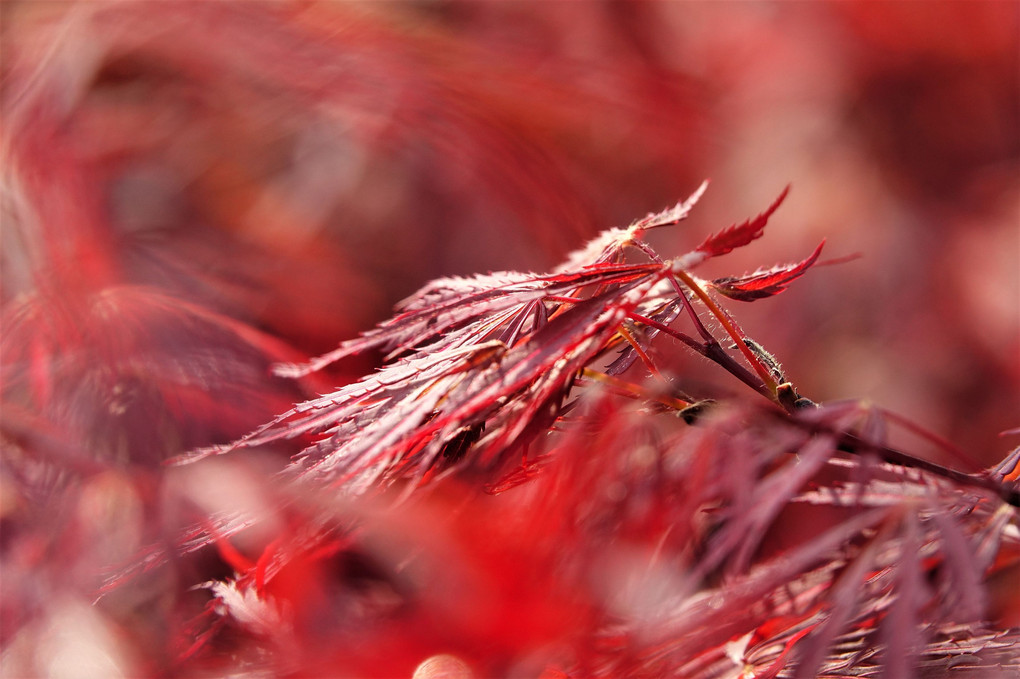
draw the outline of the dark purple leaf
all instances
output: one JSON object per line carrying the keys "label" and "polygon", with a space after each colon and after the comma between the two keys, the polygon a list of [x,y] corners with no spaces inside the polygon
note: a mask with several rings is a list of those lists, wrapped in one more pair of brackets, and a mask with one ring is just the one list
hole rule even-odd
{"label": "dark purple leaf", "polygon": [[702,560],[702,567],[713,568],[732,550],[736,553],[731,558],[731,564],[738,573],[746,568],[768,527],[779,513],[792,499],[806,482],[814,476],[835,452],[834,441],[829,437],[820,437],[808,441],[799,451],[797,456],[767,477],[756,482],[752,498],[753,510],[740,512],[720,534],[714,546]]}
{"label": "dark purple leaf", "polygon": [[924,581],[920,551],[922,547],[922,536],[916,515],[908,510],[903,521],[898,561],[892,566],[893,578],[892,600],[880,629],[883,646],[883,659],[882,676],[899,679],[916,676],[917,659],[925,644],[923,624],[921,609],[930,597]]}
{"label": "dark purple leaf", "polygon": [[870,540],[865,548],[851,560],[843,571],[834,580],[831,592],[827,596],[828,615],[824,622],[809,636],[802,646],[795,679],[809,679],[818,676],[818,671],[836,636],[842,633],[858,612],[858,603],[862,597],[866,596],[863,583],[875,560],[878,550],[883,547],[888,536],[884,532]]}
{"label": "dark purple leaf", "polygon": [[934,511],[933,518],[939,533],[943,566],[940,571],[943,587],[941,601],[947,619],[956,622],[966,622],[983,620],[987,603],[987,595],[982,585],[984,574],[983,564],[975,558],[975,547],[963,532],[956,520],[941,507],[933,507]]}

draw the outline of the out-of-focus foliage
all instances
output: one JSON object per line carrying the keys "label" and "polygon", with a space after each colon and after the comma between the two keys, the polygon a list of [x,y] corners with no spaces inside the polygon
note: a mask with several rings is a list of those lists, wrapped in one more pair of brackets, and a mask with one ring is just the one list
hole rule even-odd
{"label": "out-of-focus foliage", "polygon": [[[996,464],[1013,442],[997,437],[1020,413],[1020,10],[1015,3],[409,2],[14,2],[0,3],[0,301],[0,446],[0,639],[3,676],[202,676],[236,670],[330,676],[398,675],[435,676],[443,666],[464,673],[615,675],[672,671],[736,677],[746,662],[764,677],[794,656],[824,665],[884,642],[927,668],[1015,661],[1013,629],[1020,624],[1014,519],[980,488],[952,488],[871,459],[850,477],[798,495],[811,511],[782,510],[757,557],[765,570],[689,575],[701,548],[730,557],[713,535],[739,504],[737,494],[705,483],[777,484],[787,466],[747,467],[751,449],[720,441],[752,437],[744,407],[722,408],[704,432],[658,416],[653,424],[611,399],[587,406],[610,425],[591,441],[570,430],[558,454],[542,450],[488,485],[452,478],[394,508],[387,497],[357,501],[281,487],[276,474],[307,441],[285,441],[172,469],[160,463],[198,447],[224,445],[304,401],[367,373],[382,359],[371,351],[295,380],[274,376],[271,365],[301,362],[391,315],[391,307],[433,278],[496,270],[546,270],[597,231],[667,205],[709,175],[714,186],[685,225],[648,234],[660,253],[686,252],[709,229],[753,215],[790,181],[782,224],[723,269],[706,261],[705,280],[806,254],[824,237],[838,257],[859,250],[861,259],[813,273],[775,300],[736,309],[743,327],[783,361],[782,371],[816,401],[864,397],[904,414],[961,446],[980,466]],[[740,301],[780,290],[801,271],[792,267],[706,283]],[[661,338],[653,357],[664,374],[689,373],[691,390],[718,379]],[[729,615],[755,598],[798,611],[767,627]],[[897,447],[914,445],[911,428],[871,424],[856,433]],[[923,651],[885,620],[913,621],[934,605]],[[853,544],[818,561],[820,526]],[[468,428],[445,449],[454,463],[485,431]],[[818,507],[872,506],[858,525]],[[771,355],[753,343],[729,348],[780,371]],[[885,511],[908,491],[922,498],[916,512]],[[814,616],[831,604],[850,617],[818,628]],[[987,602],[959,601],[954,620],[952,591],[980,593]],[[906,605],[881,600],[890,587],[912,592]],[[704,506],[676,499],[704,485]],[[947,445],[924,454],[956,465]],[[772,559],[799,553],[801,571]],[[791,593],[772,586],[785,578],[806,589]],[[772,434],[794,448],[801,431]],[[710,441],[732,465],[712,462]],[[677,648],[658,634],[693,639]],[[784,446],[759,441],[767,458]],[[837,575],[830,594],[812,589]]]}

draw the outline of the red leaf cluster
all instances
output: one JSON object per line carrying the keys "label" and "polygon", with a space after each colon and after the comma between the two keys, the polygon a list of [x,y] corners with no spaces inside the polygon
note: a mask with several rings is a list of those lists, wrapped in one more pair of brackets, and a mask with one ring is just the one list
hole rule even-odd
{"label": "red leaf cluster", "polygon": [[[995,276],[973,275],[1007,263],[978,224],[995,226],[987,197],[1009,196],[1015,162],[1015,8],[928,9],[843,2],[837,9],[780,5],[764,13],[683,4],[557,3],[538,13],[519,3],[3,3],[0,337],[0,675],[206,677],[738,677],[1014,676],[1020,669],[1020,449],[982,470],[995,449],[964,452],[906,419],[858,401],[820,404],[802,396],[778,361],[723,304],[773,297],[819,263],[821,244],[805,260],[716,279],[699,278],[701,265],[755,242],[757,248],[788,188],[760,215],[717,232],[678,257],[700,237],[665,228],[686,221],[706,190],[623,227],[594,232],[672,198],[705,170],[752,167],[756,176],[778,131],[821,120],[853,127],[846,149],[819,154],[813,137],[782,171],[795,178],[803,167],[838,168],[839,182],[797,181],[825,232],[842,224],[922,223],[938,236],[900,268],[904,245],[892,240],[873,254],[886,262],[867,277],[808,298],[784,295],[775,327],[806,344],[851,333],[831,314],[831,299],[859,293],[882,346],[865,353],[877,373],[897,351],[896,337],[906,327],[914,358],[937,344],[902,318],[949,308],[966,321],[927,325],[968,348],[942,355],[936,379],[957,385],[953,407],[932,414],[975,429],[1009,409],[1002,394],[1017,366],[987,348],[1002,346],[1011,318]],[[790,361],[800,389],[814,377],[865,372],[858,354],[847,369],[827,352],[813,376]],[[718,130],[705,130],[697,111],[713,109],[740,144],[717,144]],[[918,196],[925,218],[899,220],[891,194]],[[754,189],[732,169],[719,181],[725,203]],[[772,117],[762,105],[771,96],[795,105]],[[777,90],[765,74],[795,72]],[[841,52],[837,33],[867,55]],[[589,243],[549,267],[573,243]]]}

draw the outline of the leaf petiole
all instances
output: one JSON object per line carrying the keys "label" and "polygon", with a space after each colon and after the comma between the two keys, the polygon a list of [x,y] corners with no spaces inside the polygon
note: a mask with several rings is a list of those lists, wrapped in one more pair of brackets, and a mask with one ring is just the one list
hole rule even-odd
{"label": "leaf petiole", "polygon": [[675,268],[671,273],[682,281],[699,299],[720,323],[739,349],[747,361],[762,380],[772,396],[773,400],[777,400],[777,390],[779,385],[769,369],[764,363],[746,344],[744,335],[725,311],[722,310],[695,279],[681,268]]}
{"label": "leaf petiole", "polygon": [[613,388],[627,395],[656,402],[678,411],[693,405],[689,402],[675,397],[655,393],[643,387],[590,368],[583,368],[580,372],[580,376]]}

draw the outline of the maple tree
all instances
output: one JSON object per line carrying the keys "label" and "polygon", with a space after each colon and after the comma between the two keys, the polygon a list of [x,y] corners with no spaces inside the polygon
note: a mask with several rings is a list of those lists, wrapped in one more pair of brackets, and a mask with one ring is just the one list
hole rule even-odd
{"label": "maple tree", "polygon": [[[785,5],[744,24],[729,9],[687,14],[682,4],[559,3],[536,15],[522,3],[438,3],[428,6],[315,3],[248,4],[28,3],[5,3],[3,79],[3,328],[0,382],[0,676],[547,677],[1013,677],[1020,667],[1016,574],[1020,571],[1020,452],[972,445],[1008,408],[1013,364],[989,354],[1007,320],[981,285],[985,253],[924,255],[940,286],[930,295],[895,245],[864,252],[896,281],[885,288],[824,258],[818,235],[790,263],[722,276],[703,272],[778,241],[762,237],[788,197],[785,189],[760,215],[700,238],[687,216],[712,214],[704,183],[677,205],[597,235],[553,267],[541,263],[703,177],[718,131],[701,116],[722,98],[726,127],[758,119],[751,65],[798,68],[832,31],[788,42],[783,25],[838,26],[865,55],[836,74],[898,101],[917,85],[918,115],[902,119],[883,97],[850,99],[879,160],[865,172],[949,215],[1011,176],[1009,111],[1014,62],[1002,60],[1015,10],[937,8],[954,31],[945,41],[937,22],[913,24],[919,10],[850,2],[818,10]],[[950,333],[968,339],[970,400],[936,412],[960,447],[874,402],[819,400],[814,387],[840,352],[795,365],[752,313],[790,303],[767,321],[810,344],[845,327],[803,331],[814,321],[796,305],[830,304],[836,275],[855,281],[835,296],[869,295],[870,323],[901,324],[918,352],[896,358],[905,367]],[[943,304],[967,319],[930,338],[908,321]],[[885,365],[901,345],[890,342],[857,358],[850,371]],[[532,248],[520,271],[463,272]],[[824,196],[832,222],[861,228],[843,200]],[[728,200],[749,188],[732,170],[712,186]],[[699,77],[676,70],[684,47],[709,63]],[[676,42],[666,28],[679,17],[699,31]],[[840,254],[852,233],[818,226]],[[991,84],[981,97],[959,73],[977,71]],[[988,124],[959,126],[946,110],[955,106]],[[927,141],[921,158],[907,155],[914,131]],[[799,191],[817,192],[801,170],[789,173]],[[854,178],[856,150],[834,162]],[[433,278],[384,319],[389,303]],[[758,180],[761,149],[745,137]],[[946,73],[957,98],[941,102]]]}
{"label": "maple tree", "polygon": [[[485,675],[505,671],[523,652],[538,670],[572,676],[871,676],[943,671],[1013,671],[1018,631],[988,627],[985,579],[1019,558],[1017,450],[996,469],[963,473],[886,446],[885,429],[903,423],[877,407],[851,402],[819,406],[798,394],[775,358],[747,336],[717,298],[754,300],[776,294],[818,260],[820,247],[801,262],[710,281],[690,273],[698,264],[758,239],[783,196],[758,217],[720,231],[686,254],[665,261],[642,241],[644,232],[684,220],[704,188],[667,211],[603,233],[550,274],[499,273],[434,281],[403,302],[394,318],[307,365],[280,364],[276,372],[294,378],[360,351],[383,347],[387,364],[363,379],[301,404],[229,445],[201,449],[172,460],[177,465],[294,439],[300,444],[274,492],[289,527],[249,562],[229,542],[260,522],[245,513],[208,517],[173,549],[186,553],[216,544],[237,573],[202,585],[214,595],[208,611],[191,624],[185,659],[211,653],[228,627],[258,649],[268,639],[276,654],[241,662],[310,672],[407,673],[419,648],[452,648]],[[683,376],[660,372],[653,356],[667,350],[691,351],[728,371],[763,399],[687,391]],[[805,537],[778,550],[768,538],[787,522],[811,520],[811,507],[827,509]],[[164,550],[115,575],[104,587],[107,592],[173,556]],[[416,529],[430,536],[399,556],[372,551],[373,540],[403,542]],[[323,616],[341,629],[366,624],[373,632],[334,632],[317,644],[310,628],[323,624]],[[324,603],[311,594],[327,586],[343,592],[338,602]],[[448,564],[442,555],[446,549],[469,550],[465,564]],[[458,630],[449,636],[430,630],[432,616]],[[335,637],[365,648],[334,655]],[[482,577],[481,592],[455,583]],[[554,653],[538,652],[553,640],[562,646]],[[435,515],[448,502],[456,506],[447,517]]]}

